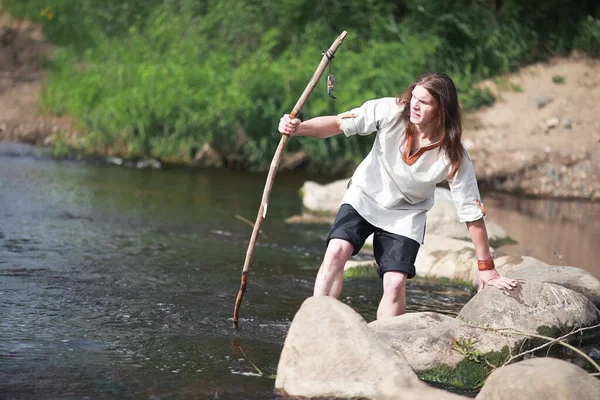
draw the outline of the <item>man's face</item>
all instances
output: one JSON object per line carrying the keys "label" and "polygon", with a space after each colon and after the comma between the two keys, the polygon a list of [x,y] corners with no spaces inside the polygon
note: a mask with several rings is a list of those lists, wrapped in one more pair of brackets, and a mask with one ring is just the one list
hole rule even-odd
{"label": "man's face", "polygon": [[412,91],[412,97],[410,103],[410,121],[414,124],[423,127],[427,126],[435,122],[437,117],[437,103],[428,90],[418,84]]}

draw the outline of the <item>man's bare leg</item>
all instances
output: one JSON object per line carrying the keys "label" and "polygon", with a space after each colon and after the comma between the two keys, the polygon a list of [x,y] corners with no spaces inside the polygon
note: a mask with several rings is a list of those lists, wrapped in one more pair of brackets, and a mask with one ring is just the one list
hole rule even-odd
{"label": "man's bare leg", "polygon": [[406,283],[407,277],[406,273],[390,271],[385,273],[383,277],[383,286],[384,292],[377,311],[377,319],[388,317],[401,315],[404,314],[406,307]]}
{"label": "man's bare leg", "polygon": [[353,253],[353,245],[346,240],[334,238],[330,240],[325,254],[323,262],[318,272],[315,283],[313,296],[330,296],[338,298],[342,290],[344,266],[346,262]]}

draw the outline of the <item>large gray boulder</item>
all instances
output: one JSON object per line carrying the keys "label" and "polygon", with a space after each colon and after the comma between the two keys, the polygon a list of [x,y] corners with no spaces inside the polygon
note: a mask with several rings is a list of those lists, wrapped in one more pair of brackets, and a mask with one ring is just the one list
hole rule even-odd
{"label": "large gray boulder", "polygon": [[510,291],[505,291],[492,287],[488,287],[472,298],[462,309],[459,314],[459,318],[468,323],[478,326],[489,326],[493,328],[507,328],[534,333],[541,327],[564,330],[575,328],[591,326],[600,322],[600,310],[596,307],[583,295],[558,285],[529,281],[520,283],[517,287]]}
{"label": "large gray boulder", "polygon": [[402,357],[396,354],[390,346],[382,341],[368,328],[365,320],[348,306],[331,297],[311,297],[304,302],[294,318],[285,341],[278,367],[275,389],[290,396],[321,397],[334,397],[347,398],[356,397],[375,398],[377,387],[392,371],[399,371],[408,382],[418,382],[418,378]]}
{"label": "large gray boulder", "polygon": [[403,355],[415,372],[420,373],[442,365],[454,366],[466,357],[455,349],[453,344],[458,340],[470,341],[473,345],[471,350],[484,354],[493,351],[500,351],[506,346],[511,349],[523,339],[519,337],[500,334],[467,326],[457,319],[449,316],[433,312],[420,312],[416,313],[408,313],[400,316],[373,321],[368,326],[384,340],[391,344],[395,350]]}
{"label": "large gray boulder", "polygon": [[597,400],[600,395],[600,381],[575,365],[568,362],[553,358],[534,358],[503,367],[496,370],[489,376],[480,392],[477,396],[477,400],[570,400]]}
{"label": "large gray boulder", "polygon": [[403,399],[455,399],[460,397],[430,387],[419,380],[402,355],[395,352],[391,345],[383,341],[367,325],[366,321],[348,306],[331,297],[311,297],[306,300],[294,318],[285,341],[278,366],[275,390],[287,396],[299,396],[311,398],[329,397],[338,398],[361,398],[372,399],[383,398],[391,393],[401,394]]}
{"label": "large gray boulder", "polygon": [[552,283],[565,287],[583,295],[589,299],[596,307],[600,307],[600,280],[589,272],[580,268],[567,266],[534,265],[526,268],[515,269],[508,273],[507,276],[514,279],[519,279],[529,281]]}

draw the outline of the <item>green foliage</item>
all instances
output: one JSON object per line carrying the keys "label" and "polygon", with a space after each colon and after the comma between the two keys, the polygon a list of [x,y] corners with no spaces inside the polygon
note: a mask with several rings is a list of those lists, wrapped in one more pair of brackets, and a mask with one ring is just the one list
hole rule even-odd
{"label": "green foliage", "polygon": [[591,56],[598,57],[600,56],[600,19],[589,16],[580,22],[578,34],[574,41],[574,47],[575,47],[584,51]]}
{"label": "green foliage", "polygon": [[508,236],[500,238],[493,238],[489,239],[489,246],[495,249],[506,245],[518,244],[516,243],[519,243]]}
{"label": "green foliage", "polygon": [[453,338],[451,348],[459,352],[465,359],[478,363],[482,361],[483,357],[483,353],[482,353],[474,347],[478,342],[476,339],[472,338],[461,337],[458,339]]}
{"label": "green foliage", "polygon": [[507,79],[502,77],[499,77],[494,80],[497,88],[501,90],[510,90],[516,92],[522,92],[523,88],[518,84],[512,82]]}
{"label": "green foliage", "polygon": [[477,293],[477,287],[471,282],[466,281],[461,279],[453,279],[444,277],[432,276],[427,276],[423,277],[417,276],[413,279],[417,281],[434,282],[442,284],[452,285],[461,287],[469,291],[472,297]]}
{"label": "green foliage", "polygon": [[55,135],[54,141],[52,147],[52,155],[57,158],[61,158],[69,156],[70,151],[68,143],[64,138],[63,134],[59,133]]}
{"label": "green foliage", "polygon": [[[277,125],[280,116],[292,109],[321,58],[322,51],[345,29],[350,32],[334,61],[337,100],[329,100],[322,80],[303,110],[302,118],[345,112],[371,98],[398,95],[417,75],[430,70],[444,70],[453,76],[465,111],[494,103],[493,94],[473,86],[478,80],[509,71],[546,54],[569,49],[572,43],[591,54],[598,54],[599,21],[585,15],[596,15],[590,2],[579,0],[580,7],[567,6],[567,0],[552,0],[532,5],[515,1],[485,2],[438,0],[363,0],[359,1],[323,0],[114,0],[92,1],[50,0],[3,0],[3,6],[14,18],[26,18],[40,24],[48,39],[62,47],[52,60],[40,107],[44,113],[73,116],[86,135],[81,143],[85,151],[136,158],[155,157],[169,162],[188,163],[207,142],[229,161],[230,166],[255,169],[266,169],[279,141]],[[338,136],[323,140],[289,140],[288,151],[303,151],[309,159],[308,167],[314,172],[339,174],[357,164],[370,149],[372,137],[348,139]]]}
{"label": "green foliage", "polygon": [[415,3],[414,12],[414,24],[421,29],[426,29],[442,39],[442,44],[435,60],[436,67],[448,70],[467,71],[479,78],[487,77],[507,72],[524,63],[531,61],[532,57],[530,49],[537,39],[536,32],[532,30],[518,18],[506,18],[500,15],[493,9],[487,6],[464,1],[430,1],[428,6],[419,1],[411,0],[406,3]]}
{"label": "green foliage", "polygon": [[565,77],[560,75],[554,75],[552,78],[552,82],[558,84],[563,84],[565,81]]}
{"label": "green foliage", "polygon": [[67,46],[74,49],[80,53],[102,42],[107,38],[126,34],[130,26],[144,21],[157,1],[135,0],[102,0],[101,2],[85,0],[81,1],[63,0],[3,0],[3,7],[15,18],[26,18],[36,23],[41,24],[43,31],[49,40],[63,46]]}
{"label": "green foliage", "polygon": [[378,279],[379,277],[377,273],[377,266],[375,264],[368,266],[359,266],[348,269],[344,271],[344,278],[367,279]]}

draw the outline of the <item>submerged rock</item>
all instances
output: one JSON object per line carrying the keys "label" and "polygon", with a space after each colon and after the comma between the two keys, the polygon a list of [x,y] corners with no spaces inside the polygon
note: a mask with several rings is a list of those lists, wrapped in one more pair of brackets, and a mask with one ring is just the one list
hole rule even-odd
{"label": "submerged rock", "polygon": [[147,159],[145,160],[141,160],[135,163],[135,167],[139,169],[147,169],[145,168],[159,169],[161,168],[161,164],[158,160],[152,159]]}

